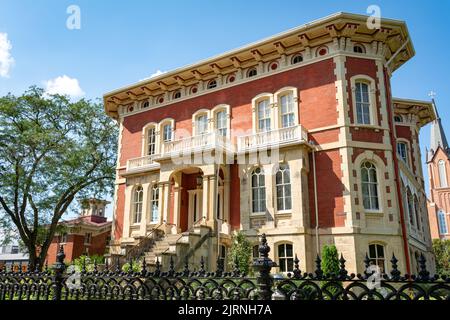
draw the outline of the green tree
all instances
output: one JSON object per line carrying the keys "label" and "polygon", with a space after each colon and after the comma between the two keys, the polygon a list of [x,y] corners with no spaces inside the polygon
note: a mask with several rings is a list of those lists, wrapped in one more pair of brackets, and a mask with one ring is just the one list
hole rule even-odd
{"label": "green tree", "polygon": [[32,87],[21,96],[7,95],[0,99],[0,219],[6,219],[10,222],[2,225],[14,230],[15,234],[19,236],[30,256],[30,267],[42,266],[50,244],[57,230],[58,223],[64,214],[76,209],[77,203],[74,199],[90,196],[100,196],[112,193],[114,179],[117,144],[117,124],[105,115],[102,104],[82,99],[73,103],[68,97],[57,95],[46,95],[41,88]]}
{"label": "green tree", "polygon": [[340,269],[338,252],[336,246],[332,245],[325,245],[322,250],[322,259],[321,266],[324,273],[324,274],[328,274],[332,273],[336,275],[338,274]]}
{"label": "green tree", "polygon": [[238,261],[240,271],[248,274],[250,270],[252,253],[252,246],[250,242],[242,231],[237,231],[239,232],[234,233],[232,237],[232,243],[228,255],[228,264],[230,268],[233,268],[236,260]]}
{"label": "green tree", "polygon": [[450,276],[450,240],[446,240],[434,239],[433,242],[433,251],[435,256],[436,264],[436,270],[437,274],[443,275]]}

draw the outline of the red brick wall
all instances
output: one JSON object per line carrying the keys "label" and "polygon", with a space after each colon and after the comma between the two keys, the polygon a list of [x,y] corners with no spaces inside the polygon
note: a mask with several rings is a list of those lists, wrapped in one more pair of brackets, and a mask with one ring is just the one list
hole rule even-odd
{"label": "red brick wall", "polygon": [[230,212],[230,224],[233,229],[239,229],[240,225],[240,187],[239,168],[239,164],[231,164],[230,167],[230,204],[229,208]]}
{"label": "red brick wall", "polygon": [[124,217],[125,199],[125,191],[126,185],[122,184],[118,186],[117,197],[117,206],[116,211],[115,213],[116,217],[113,222],[114,224],[114,239],[119,240],[117,239],[121,239],[123,232],[123,221]]}

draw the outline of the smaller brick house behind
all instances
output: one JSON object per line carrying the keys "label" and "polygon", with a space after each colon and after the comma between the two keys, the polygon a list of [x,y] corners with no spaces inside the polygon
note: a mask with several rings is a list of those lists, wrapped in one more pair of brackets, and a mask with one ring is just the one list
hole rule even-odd
{"label": "smaller brick house behind", "polygon": [[82,255],[105,255],[110,240],[111,228],[111,221],[107,221],[105,214],[105,207],[110,202],[97,199],[87,199],[86,206],[82,211],[79,217],[74,219],[61,222],[60,224],[64,225],[64,233],[55,235],[47,254],[47,263],[50,265],[56,262],[56,256],[59,246],[63,244],[65,255],[65,261],[70,262]]}

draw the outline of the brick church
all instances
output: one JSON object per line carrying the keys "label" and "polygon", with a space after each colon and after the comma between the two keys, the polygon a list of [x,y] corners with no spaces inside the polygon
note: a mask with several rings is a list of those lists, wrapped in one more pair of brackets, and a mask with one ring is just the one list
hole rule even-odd
{"label": "brick church", "polygon": [[169,257],[174,257],[176,268],[181,267],[187,257],[197,268],[201,256],[206,257],[206,267],[214,268],[217,259],[226,259],[233,232],[241,229],[256,246],[260,234],[265,233],[271,249],[270,256],[278,265],[274,272],[287,272],[293,269],[294,256],[299,256],[301,270],[313,271],[315,258],[325,244],[334,244],[347,261],[347,270],[363,273],[365,256],[388,273],[392,255],[397,256],[399,271],[417,273],[420,253],[424,255],[432,268],[431,240],[419,141],[420,129],[437,118],[431,102],[394,98],[391,89],[391,75],[416,54],[404,21],[382,19],[379,29],[371,29],[366,16],[346,13],[337,13],[225,53],[104,94],[105,112],[120,124],[111,252],[114,256],[144,258],[151,267],[157,259],[167,266]]}

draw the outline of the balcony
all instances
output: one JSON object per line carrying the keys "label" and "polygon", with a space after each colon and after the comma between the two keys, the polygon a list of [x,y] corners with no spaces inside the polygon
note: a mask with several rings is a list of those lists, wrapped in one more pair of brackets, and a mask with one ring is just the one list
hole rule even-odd
{"label": "balcony", "polygon": [[132,173],[146,171],[155,170],[160,168],[160,164],[154,161],[155,155],[147,155],[147,156],[130,159],[127,161],[126,172],[127,173]]}
{"label": "balcony", "polygon": [[237,149],[238,153],[253,151],[257,151],[261,149],[278,148],[298,144],[304,143],[308,143],[308,138],[307,131],[300,125],[284,128],[252,134],[238,137],[237,140]]}
{"label": "balcony", "polygon": [[183,156],[189,155],[195,153],[199,153],[207,151],[215,150],[216,151],[220,150],[222,151],[233,152],[233,147],[229,141],[228,138],[223,136],[216,133],[208,133],[200,135],[184,138],[172,141],[164,142],[161,147],[161,153],[157,159],[161,159],[176,156]]}

